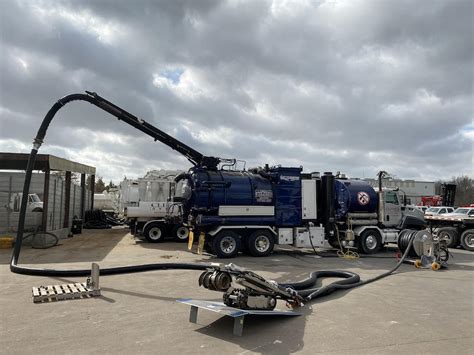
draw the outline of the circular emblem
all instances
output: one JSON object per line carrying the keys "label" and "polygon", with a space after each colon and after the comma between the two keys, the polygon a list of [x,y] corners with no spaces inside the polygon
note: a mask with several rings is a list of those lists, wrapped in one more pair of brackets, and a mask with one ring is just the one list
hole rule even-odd
{"label": "circular emblem", "polygon": [[370,198],[368,194],[368,193],[361,191],[362,192],[358,192],[357,197],[358,201],[360,205],[366,205],[370,202]]}

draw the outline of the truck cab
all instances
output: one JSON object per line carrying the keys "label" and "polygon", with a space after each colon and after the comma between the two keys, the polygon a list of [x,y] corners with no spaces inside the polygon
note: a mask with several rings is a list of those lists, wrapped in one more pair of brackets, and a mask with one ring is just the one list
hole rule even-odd
{"label": "truck cab", "polygon": [[[28,204],[27,211],[30,212],[43,212],[43,203],[39,197],[36,193],[32,193],[28,195]],[[20,210],[23,193],[15,193],[11,195],[11,196],[9,204],[10,211],[19,212]]]}
{"label": "truck cab", "polygon": [[402,219],[403,215],[402,210],[402,206],[399,200],[399,197],[396,191],[392,190],[384,190],[383,193],[384,198],[383,199],[383,221],[380,222],[386,227],[394,227],[399,225]]}
{"label": "truck cab", "polygon": [[[384,244],[397,242],[399,231],[406,228],[413,228],[417,229],[423,227],[425,223],[423,212],[417,209],[406,207],[403,202],[404,198],[397,189],[383,188],[381,195],[378,189],[374,188],[378,198],[377,212],[371,215],[354,216],[355,214],[350,215],[351,220],[347,225],[354,226],[352,230],[349,227],[345,239],[342,243],[343,246],[356,246],[361,253],[370,254],[377,252]],[[370,216],[370,219],[364,219]]]}
{"label": "truck cab", "polygon": [[[404,200],[400,193],[400,191],[396,189],[383,189],[383,198],[380,202],[379,210],[379,214],[382,218],[379,218],[380,223],[385,227],[396,227],[400,225],[406,217],[409,217],[418,219],[423,220],[425,214],[420,210],[415,208],[411,208],[403,203]],[[377,192],[378,194],[378,189],[375,189]]]}

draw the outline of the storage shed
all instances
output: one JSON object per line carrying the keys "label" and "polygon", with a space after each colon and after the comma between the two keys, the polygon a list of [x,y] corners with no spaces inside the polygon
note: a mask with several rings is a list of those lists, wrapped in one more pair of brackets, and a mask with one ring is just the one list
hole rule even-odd
{"label": "storage shed", "polygon": [[[83,219],[86,210],[93,209],[94,201],[95,167],[89,166],[51,155],[38,154],[36,160],[33,174],[30,187],[29,207],[26,218],[25,230],[33,230],[37,228],[54,233],[60,238],[66,237],[70,231],[74,217]],[[25,172],[29,154],[0,152],[0,234],[6,234],[15,235],[18,227],[19,211],[19,205],[25,177]],[[86,188],[86,180],[88,174],[90,178],[90,189]],[[73,177],[73,173],[81,175],[77,182]],[[37,197],[43,202],[38,201]]]}

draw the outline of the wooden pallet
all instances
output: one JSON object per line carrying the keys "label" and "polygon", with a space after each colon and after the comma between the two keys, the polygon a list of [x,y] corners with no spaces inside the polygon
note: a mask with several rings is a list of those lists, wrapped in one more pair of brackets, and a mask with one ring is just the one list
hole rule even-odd
{"label": "wooden pallet", "polygon": [[101,295],[99,284],[99,268],[98,264],[92,263],[91,276],[86,282],[46,286],[34,287],[32,288],[33,302],[38,303],[72,299],[88,298]]}
{"label": "wooden pallet", "polygon": [[100,290],[92,289],[88,287],[86,282],[82,283],[66,284],[59,285],[34,287],[32,288],[33,298],[33,302],[36,303],[56,301],[69,299],[88,298],[95,296],[100,296]]}

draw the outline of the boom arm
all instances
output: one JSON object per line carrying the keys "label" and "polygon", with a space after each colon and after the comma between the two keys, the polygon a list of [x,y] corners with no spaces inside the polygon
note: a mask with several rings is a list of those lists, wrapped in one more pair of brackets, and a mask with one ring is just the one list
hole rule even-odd
{"label": "boom arm", "polygon": [[187,158],[192,164],[205,167],[209,169],[216,169],[222,159],[215,157],[209,157],[205,156],[199,152],[147,122],[137,117],[93,92],[86,91],[86,94],[72,94],[64,97],[57,101],[51,108],[47,114],[41,126],[35,139],[35,146],[39,147],[41,144],[49,124],[54,116],[60,108],[70,102],[78,100],[82,101],[86,101],[96,106],[146,134],[150,136],[156,141],[160,141],[172,149],[177,151]]}
{"label": "boom arm", "polygon": [[[52,270],[45,270],[21,267],[17,265],[23,238],[27,204],[28,204],[28,196],[33,169],[35,165],[36,157],[45,137],[50,124],[59,110],[68,103],[75,101],[86,101],[98,107],[146,134],[163,143],[182,154],[191,162],[195,165],[215,170],[220,162],[227,162],[228,160],[215,157],[207,157],[195,150],[148,123],[140,119],[101,97],[95,93],[86,91],[86,94],[70,94],[58,100],[49,110],[42,121],[33,142],[25,173],[25,177],[19,218],[17,235],[14,250],[11,261],[10,268],[12,272],[23,273],[32,275],[70,275],[75,274],[76,276],[80,275],[89,274],[89,270],[76,270],[71,274],[69,270],[64,274],[59,271],[59,274]],[[139,270],[134,267],[117,268],[113,272],[122,272],[125,270],[135,272]],[[143,270],[151,270],[149,265],[145,265]],[[199,265],[197,269],[202,270],[206,267]]]}
{"label": "boom arm", "polygon": [[195,165],[200,164],[203,158],[202,154],[190,147],[174,138],[157,128],[145,121],[135,116],[100,96],[96,93],[87,91],[86,92],[92,99],[91,103],[130,125],[146,134],[170,147],[185,156],[189,161]]}
{"label": "boom arm", "polygon": [[137,129],[157,140],[165,144],[171,148],[177,151],[187,158],[194,165],[204,166],[211,169],[216,168],[220,161],[220,159],[216,157],[207,157],[197,151],[145,121],[135,116],[100,96],[97,93],[86,91],[87,95],[91,100],[87,100],[91,103],[107,112]]}

